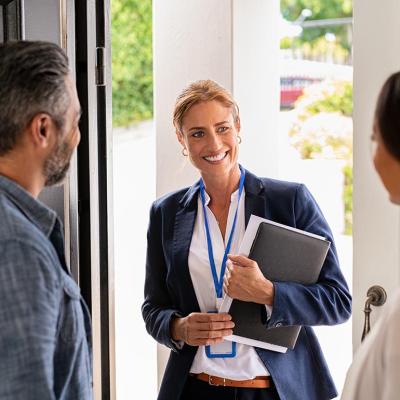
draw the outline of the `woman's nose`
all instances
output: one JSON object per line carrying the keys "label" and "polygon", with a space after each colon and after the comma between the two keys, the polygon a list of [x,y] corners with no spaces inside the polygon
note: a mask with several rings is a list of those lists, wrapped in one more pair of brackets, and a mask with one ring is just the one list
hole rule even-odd
{"label": "woman's nose", "polygon": [[208,144],[211,150],[219,150],[221,147],[222,141],[221,143],[221,138],[216,132],[212,132],[209,136],[209,142]]}

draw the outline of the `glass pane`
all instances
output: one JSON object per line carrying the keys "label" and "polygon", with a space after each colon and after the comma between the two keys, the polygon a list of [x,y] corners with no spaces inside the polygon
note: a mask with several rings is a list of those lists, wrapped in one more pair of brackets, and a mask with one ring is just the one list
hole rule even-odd
{"label": "glass pane", "polygon": [[[116,383],[118,399],[156,399],[157,385],[157,350],[156,343],[146,332],[141,313],[141,305],[143,301],[143,288],[145,268],[146,236],[150,204],[155,199],[155,136],[153,118],[152,31],[152,0],[113,0],[111,3],[112,11],[113,133],[114,212],[115,276],[116,360]],[[141,376],[139,388],[132,376]]]}

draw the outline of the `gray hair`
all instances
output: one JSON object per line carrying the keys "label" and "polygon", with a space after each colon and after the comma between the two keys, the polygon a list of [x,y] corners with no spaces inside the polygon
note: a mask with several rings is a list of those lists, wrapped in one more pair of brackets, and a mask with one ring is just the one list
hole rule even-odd
{"label": "gray hair", "polygon": [[61,131],[65,122],[65,114],[70,104],[70,98],[66,85],[65,79],[69,72],[68,58],[60,47],[52,43],[36,41],[20,41],[16,42],[9,42],[0,45],[0,156],[5,154],[14,148],[24,130],[36,114],[43,112],[49,115],[58,127]]}

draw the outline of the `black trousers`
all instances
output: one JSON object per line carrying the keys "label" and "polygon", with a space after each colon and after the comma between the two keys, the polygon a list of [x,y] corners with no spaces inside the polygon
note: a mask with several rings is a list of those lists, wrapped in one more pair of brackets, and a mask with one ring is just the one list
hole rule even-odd
{"label": "black trousers", "polygon": [[240,388],[217,386],[213,386],[194,377],[189,376],[185,385],[181,400],[279,400],[279,397],[275,388],[262,389],[244,388]]}

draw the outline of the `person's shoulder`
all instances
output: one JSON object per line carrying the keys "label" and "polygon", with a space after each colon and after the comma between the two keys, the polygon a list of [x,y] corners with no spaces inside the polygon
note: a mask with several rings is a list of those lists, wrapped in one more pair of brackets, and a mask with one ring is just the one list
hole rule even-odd
{"label": "person's shoulder", "polygon": [[177,208],[182,201],[188,193],[193,187],[186,187],[181,189],[171,192],[160,197],[152,203],[152,208],[155,210],[169,210]]}
{"label": "person's shoulder", "polygon": [[19,220],[21,212],[14,206],[10,200],[4,193],[0,192],[0,219],[1,223],[0,228],[0,240],[13,236],[17,236],[16,231],[17,226],[14,222]]}
{"label": "person's shoulder", "polygon": [[58,260],[51,250],[50,246],[44,246],[40,240],[31,240],[24,238],[19,238],[12,237],[0,239],[0,254],[2,255],[0,261],[0,274],[14,280],[25,286],[25,283],[32,284],[32,282],[43,282],[47,285],[58,286],[62,275],[62,268],[57,268]]}
{"label": "person's shoulder", "polygon": [[43,243],[43,239],[47,239],[45,235],[10,199],[4,194],[0,192],[0,221],[2,221],[0,227],[0,242],[4,240],[12,240],[14,239],[20,242],[34,243]]}
{"label": "person's shoulder", "polygon": [[52,271],[58,270],[53,266],[57,260],[51,244],[48,237],[5,195],[0,193],[0,221],[2,221],[0,225],[0,254],[2,254],[2,261],[6,262],[17,263],[29,262],[29,260],[36,261],[45,268],[48,264],[49,275],[54,273]]}
{"label": "person's shoulder", "polygon": [[276,198],[285,198],[292,199],[296,197],[299,191],[308,191],[304,184],[297,182],[288,181],[282,180],[266,177],[256,177],[260,181],[265,193],[267,197]]}
{"label": "person's shoulder", "polygon": [[289,191],[294,191],[294,192],[300,188],[303,184],[296,182],[281,180],[271,178],[263,177],[264,178],[259,178],[262,182],[265,189],[269,190],[282,191],[286,192]]}
{"label": "person's shoulder", "polygon": [[390,300],[388,301],[386,313],[386,317],[400,328],[400,289],[397,289],[392,295]]}

